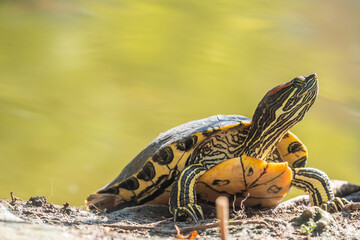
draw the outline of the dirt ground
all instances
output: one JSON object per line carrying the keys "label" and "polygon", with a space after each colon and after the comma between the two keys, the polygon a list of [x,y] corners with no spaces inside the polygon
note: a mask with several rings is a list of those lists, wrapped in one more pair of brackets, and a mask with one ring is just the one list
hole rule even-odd
{"label": "dirt ground", "polygon": [[[175,224],[180,228],[181,234],[185,236],[194,230],[197,230],[197,239],[210,239],[219,238],[219,231],[215,217],[216,213],[215,208],[208,206],[203,206],[205,218],[197,223],[189,222],[178,222],[174,223],[167,207],[163,206],[148,205],[128,208],[109,214],[102,212],[90,212],[81,207],[70,206],[66,203],[62,206],[52,204],[44,197],[33,197],[26,201],[13,197],[13,200],[0,201],[0,239],[177,239]],[[229,232],[232,239],[308,239],[312,238],[321,239],[360,239],[360,214],[358,202],[351,209],[337,213],[329,214],[316,207],[308,207],[308,197],[301,196],[281,204],[275,209],[263,211],[249,209],[232,211],[230,218]],[[358,193],[352,200],[359,200],[360,193]]]}

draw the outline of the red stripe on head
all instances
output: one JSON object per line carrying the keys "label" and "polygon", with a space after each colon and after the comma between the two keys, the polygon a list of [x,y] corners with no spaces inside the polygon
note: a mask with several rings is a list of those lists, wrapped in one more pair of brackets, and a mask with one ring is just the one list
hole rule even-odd
{"label": "red stripe on head", "polygon": [[291,85],[293,83],[289,82],[287,83],[285,83],[278,86],[269,91],[268,95],[272,95],[284,88],[285,88]]}

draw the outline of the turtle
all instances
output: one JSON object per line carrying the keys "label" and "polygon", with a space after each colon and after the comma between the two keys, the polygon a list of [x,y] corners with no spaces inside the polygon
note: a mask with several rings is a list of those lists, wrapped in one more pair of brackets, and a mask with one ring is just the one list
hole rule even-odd
{"label": "turtle", "polygon": [[318,92],[318,78],[315,73],[307,76],[298,76],[288,82],[279,85],[267,92],[258,105],[251,119],[240,115],[217,115],[183,124],[162,133],[134,158],[121,172],[114,180],[88,197],[85,202],[89,210],[96,209],[111,212],[128,207],[146,204],[168,204],[170,213],[174,216],[174,221],[190,218],[196,222],[204,217],[202,209],[198,202],[213,203],[218,196],[224,195],[237,201],[244,200],[246,206],[262,208],[271,208],[276,206],[284,197],[293,186],[303,190],[309,194],[311,204],[322,208],[330,212],[341,211],[348,202],[345,198],[336,198],[331,190],[329,177],[321,170],[305,167],[307,161],[308,153],[306,148],[299,138],[289,131],[294,125],[302,120],[317,98]]}

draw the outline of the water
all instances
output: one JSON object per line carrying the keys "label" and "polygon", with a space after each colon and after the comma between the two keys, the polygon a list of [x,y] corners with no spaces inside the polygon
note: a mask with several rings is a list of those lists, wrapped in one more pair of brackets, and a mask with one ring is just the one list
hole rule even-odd
{"label": "water", "polygon": [[9,192],[13,191],[15,196],[27,199],[31,196],[42,195],[59,204],[66,201],[74,205],[82,205],[84,198],[116,177],[123,167],[156,136],[170,128],[188,121],[218,114],[240,114],[251,117],[258,102],[269,89],[298,75],[318,74],[320,83],[320,97],[305,119],[292,130],[308,147],[310,154],[308,165],[323,170],[332,178],[346,180],[360,184],[360,164],[358,160],[360,139],[360,87],[359,76],[360,52],[359,1],[258,1],[254,3],[243,1],[228,1],[220,3],[215,1],[66,1],[33,1],[1,1],[0,9],[0,199],[9,198]]}

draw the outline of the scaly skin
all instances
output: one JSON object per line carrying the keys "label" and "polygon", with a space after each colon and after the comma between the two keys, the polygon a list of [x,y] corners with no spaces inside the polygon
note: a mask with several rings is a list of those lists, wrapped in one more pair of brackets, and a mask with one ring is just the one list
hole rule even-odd
{"label": "scaly skin", "polygon": [[341,198],[335,197],[331,189],[330,180],[327,175],[323,172],[317,169],[311,168],[294,168],[293,171],[293,176],[292,185],[297,188],[309,193],[310,198],[310,202],[312,206],[319,206],[324,210],[330,212],[337,212],[342,210],[345,205],[349,203],[345,198]]}

